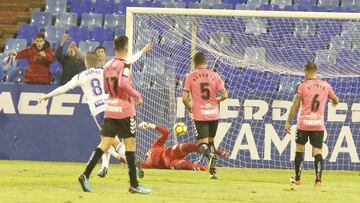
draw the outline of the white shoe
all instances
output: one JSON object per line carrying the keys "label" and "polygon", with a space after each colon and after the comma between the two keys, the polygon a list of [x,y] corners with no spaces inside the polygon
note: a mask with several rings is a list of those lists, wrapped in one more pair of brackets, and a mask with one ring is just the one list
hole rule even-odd
{"label": "white shoe", "polygon": [[150,128],[150,127],[149,123],[143,121],[143,122],[140,123],[138,127],[141,128],[145,129]]}

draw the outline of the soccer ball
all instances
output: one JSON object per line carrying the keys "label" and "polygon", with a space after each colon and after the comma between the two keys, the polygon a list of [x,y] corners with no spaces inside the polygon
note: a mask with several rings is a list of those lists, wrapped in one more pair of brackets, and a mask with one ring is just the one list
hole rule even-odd
{"label": "soccer ball", "polygon": [[185,123],[181,122],[177,123],[174,125],[174,130],[177,136],[179,136],[183,135],[187,133],[187,125],[186,127]]}

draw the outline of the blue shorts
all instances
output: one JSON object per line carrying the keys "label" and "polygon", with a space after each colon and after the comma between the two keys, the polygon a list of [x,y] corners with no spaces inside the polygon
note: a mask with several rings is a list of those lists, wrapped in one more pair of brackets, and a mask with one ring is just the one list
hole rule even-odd
{"label": "blue shorts", "polygon": [[99,113],[93,117],[96,124],[99,130],[101,130],[104,123],[104,112],[101,112]]}

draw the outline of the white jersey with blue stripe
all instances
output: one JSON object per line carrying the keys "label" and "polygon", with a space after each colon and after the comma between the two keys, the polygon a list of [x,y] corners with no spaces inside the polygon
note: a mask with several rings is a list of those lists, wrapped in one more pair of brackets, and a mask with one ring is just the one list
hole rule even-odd
{"label": "white jersey with blue stripe", "polygon": [[91,113],[94,117],[99,113],[104,111],[106,102],[108,95],[104,93],[103,86],[103,68],[90,68],[74,76],[69,82],[62,86],[56,89],[47,95],[49,97],[53,97],[64,93],[76,87],[81,87],[88,104]]}
{"label": "white jersey with blue stripe", "polygon": [[[49,98],[63,94],[72,89],[76,87],[81,87],[85,97],[86,97],[89,108],[91,113],[95,118],[97,114],[105,111],[105,107],[108,95],[104,93],[103,76],[103,68],[90,68],[74,76],[70,81],[54,90],[45,96]],[[144,51],[140,51],[135,54],[127,58],[125,63],[134,63],[140,58]]]}

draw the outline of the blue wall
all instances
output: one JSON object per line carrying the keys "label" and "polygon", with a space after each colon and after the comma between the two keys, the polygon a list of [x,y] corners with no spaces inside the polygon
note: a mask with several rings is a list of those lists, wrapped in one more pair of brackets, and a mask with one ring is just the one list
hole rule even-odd
{"label": "blue wall", "polygon": [[[83,103],[81,91],[78,89],[39,105],[35,102],[42,94],[50,91],[57,86],[25,85],[10,85],[0,84],[0,159],[13,159],[51,161],[76,161],[85,162],[94,148],[99,142],[98,131],[88,109],[87,104]],[[285,93],[237,92],[231,92],[228,100],[221,104],[222,117],[219,127],[216,144],[222,149],[229,151],[231,154],[230,158],[220,159],[219,164],[225,166],[236,166],[274,168],[291,168],[294,148],[294,135],[285,135],[284,128],[286,107],[288,107],[293,96]],[[326,169],[360,170],[359,154],[360,150],[360,105],[359,96],[353,95],[339,95],[342,103],[339,108],[343,109],[335,112],[326,113],[327,129],[327,137],[325,141]],[[152,101],[145,99],[145,105],[139,114],[138,120],[146,119],[155,123],[157,117],[160,123],[166,123],[166,115],[165,108],[155,107],[159,101]],[[153,132],[139,130],[137,134],[138,138],[138,155],[143,159],[147,149],[157,135]],[[177,115],[178,119],[187,123],[189,127],[189,134],[178,138],[179,142],[193,142],[192,125],[179,98]],[[158,93],[160,98],[167,91],[154,89],[143,91],[144,98],[153,98]],[[312,168],[312,160],[310,148],[307,149],[304,167]],[[286,104],[284,108],[276,107],[278,103]],[[147,109],[151,109],[151,115],[144,115]],[[196,154],[188,158],[192,160],[199,158]],[[281,141],[286,137],[287,141]],[[169,144],[173,144],[173,139]]]}

